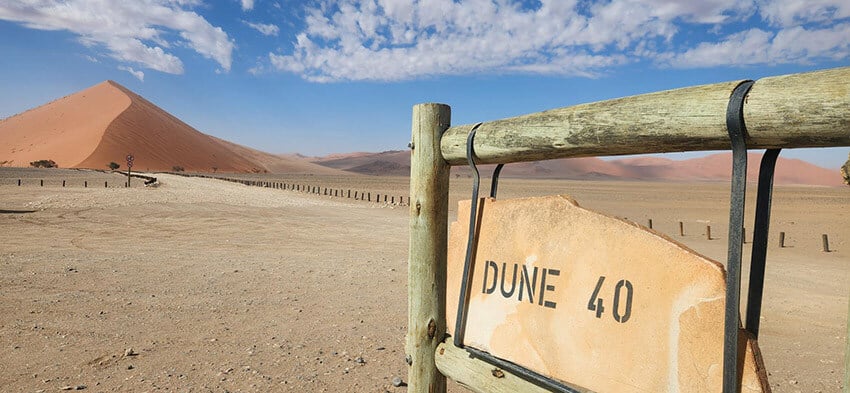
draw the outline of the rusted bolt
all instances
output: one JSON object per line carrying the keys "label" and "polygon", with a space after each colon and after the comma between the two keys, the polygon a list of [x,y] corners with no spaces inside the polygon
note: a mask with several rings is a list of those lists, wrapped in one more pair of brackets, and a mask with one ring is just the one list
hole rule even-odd
{"label": "rusted bolt", "polygon": [[445,350],[446,349],[441,347],[439,350],[439,354],[442,355],[444,354]]}
{"label": "rusted bolt", "polygon": [[413,150],[415,146],[413,142],[411,141],[410,141],[407,146],[412,150]]}
{"label": "rusted bolt", "polygon": [[499,378],[504,378],[505,376],[504,372],[501,370],[496,368],[491,371],[491,372],[494,377]]}
{"label": "rusted bolt", "polygon": [[412,364],[412,357],[410,355],[406,355],[405,357],[405,361],[410,367]]}
{"label": "rusted bolt", "polygon": [[428,324],[428,337],[432,339],[435,337],[436,333],[436,329],[437,329],[435,321],[431,319]]}

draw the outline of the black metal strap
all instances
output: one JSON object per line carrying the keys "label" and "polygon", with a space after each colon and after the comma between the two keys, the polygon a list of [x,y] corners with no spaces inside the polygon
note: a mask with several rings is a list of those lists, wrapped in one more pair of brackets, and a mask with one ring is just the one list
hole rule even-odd
{"label": "black metal strap", "polygon": [[[472,264],[475,258],[477,217],[480,182],[480,175],[474,161],[474,149],[473,144],[476,131],[481,123],[475,125],[468,135],[467,144],[467,159],[473,174],[473,186],[470,213],[468,241],[462,277],[453,342],[456,347],[463,348],[473,357],[478,358],[490,364],[508,371],[524,380],[557,393],[582,393],[586,391],[577,389],[506,360],[501,359],[481,350],[463,345],[468,312]],[[498,164],[493,173],[490,194],[491,199],[496,197],[499,176],[504,164]]]}
{"label": "black metal strap", "polygon": [[746,322],[745,327],[748,332],[752,334],[754,338],[758,338],[763,291],[771,207],[774,175],[776,162],[781,149],[768,149],[762,159],[759,172],[758,189],[753,238],[753,244],[748,292]]}
{"label": "black metal strap", "polygon": [[495,357],[488,353],[471,347],[465,347],[466,351],[474,358],[478,358],[492,365],[508,371],[522,379],[551,391],[561,393],[588,393],[591,391],[581,388],[567,385],[553,379],[549,378],[511,362]]}
{"label": "black metal strap", "polygon": [[496,198],[498,184],[500,173],[502,169],[504,166],[504,164],[498,164],[493,172],[491,184],[490,195],[491,198]]}
{"label": "black metal strap", "polygon": [[724,322],[723,381],[722,393],[736,393],[740,391],[738,334],[740,315],[741,262],[743,239],[743,230],[746,184],[747,160],[747,149],[745,140],[746,130],[743,115],[743,106],[745,98],[754,81],[744,81],[734,89],[727,107],[726,125],[731,141],[733,160],[731,187],[729,233],[727,261],[726,298]]}
{"label": "black metal strap", "polygon": [[479,172],[474,161],[474,155],[473,144],[476,131],[482,123],[478,123],[473,127],[468,136],[467,143],[467,159],[470,167],[473,173],[473,186],[470,211],[468,239],[459,296],[456,321],[453,339],[454,345],[460,348],[464,347],[464,338],[469,299],[469,294],[471,285],[470,274],[472,262],[475,254],[475,234],[477,210],[480,179]]}
{"label": "black metal strap", "polygon": [[[474,160],[474,140],[475,134],[478,128],[482,123],[478,123],[473,128],[468,135],[467,144],[467,157],[468,163],[473,173],[473,188],[471,200],[468,239],[458,306],[455,333],[453,340],[455,346],[463,348],[464,337],[468,311],[469,295],[471,283],[470,274],[475,255],[476,243],[475,245],[477,220],[476,219],[479,197],[478,199],[480,184],[480,175]],[[495,199],[497,191],[499,176],[504,164],[498,164],[494,171],[491,184],[490,197]]]}

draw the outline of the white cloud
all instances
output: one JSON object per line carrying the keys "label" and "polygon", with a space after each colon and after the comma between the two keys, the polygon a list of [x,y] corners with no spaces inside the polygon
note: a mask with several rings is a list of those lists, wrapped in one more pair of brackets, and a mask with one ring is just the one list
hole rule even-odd
{"label": "white cloud", "polygon": [[279,27],[273,24],[251,23],[253,22],[243,21],[247,25],[256,30],[262,34],[268,36],[277,36],[279,33]]}
{"label": "white cloud", "polygon": [[[305,27],[297,34],[292,49],[269,53],[268,62],[276,70],[297,74],[308,80],[322,82],[353,80],[405,80],[437,75],[457,75],[477,73],[523,73],[596,76],[613,67],[639,61],[651,61],[663,66],[698,67],[718,65],[717,56],[723,56],[723,64],[760,64],[784,62],[802,63],[817,58],[847,58],[847,44],[839,38],[846,31],[842,19],[850,16],[850,0],[709,0],[695,1],[643,0],[620,1],[542,0],[535,6],[516,0],[340,0],[332,3],[322,2],[305,10]],[[695,38],[707,38],[705,42],[688,43]]]}
{"label": "white cloud", "polygon": [[850,22],[825,29],[808,30],[799,26],[781,30],[775,33],[754,29],[731,35],[721,42],[702,43],[696,47],[679,54],[668,55],[666,62],[673,67],[684,68],[696,68],[729,65],[777,64],[782,63],[805,63],[820,59],[835,60],[848,57],[850,53]]}
{"label": "white cloud", "polygon": [[133,67],[121,66],[116,67],[120,70],[126,71],[135,77],[140,81],[144,82],[144,74],[142,71],[138,71],[132,68]]}
{"label": "white cloud", "polygon": [[785,27],[798,25],[802,23],[822,22],[850,17],[850,1],[842,0],[759,0],[759,10],[764,19],[773,25]]}
{"label": "white cloud", "polygon": [[26,0],[18,2],[0,2],[0,19],[18,22],[29,28],[45,30],[66,30],[78,35],[80,42],[88,46],[105,48],[108,55],[120,61],[159,71],[176,74],[184,73],[183,61],[170,51],[171,47],[187,46],[199,54],[218,63],[223,70],[230,71],[234,43],[221,28],[213,26],[204,18],[188,8],[199,4],[199,0],[145,0],[123,1],[83,0]]}
{"label": "white cloud", "polygon": [[241,0],[241,6],[243,10],[243,11],[247,11],[253,9],[254,5],[254,0]]}

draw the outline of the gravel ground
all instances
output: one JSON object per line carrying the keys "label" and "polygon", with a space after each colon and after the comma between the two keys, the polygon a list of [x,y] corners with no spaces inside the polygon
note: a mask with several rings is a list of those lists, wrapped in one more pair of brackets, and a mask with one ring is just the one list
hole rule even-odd
{"label": "gravel ground", "polygon": [[[393,378],[408,378],[403,349],[406,326],[407,208],[235,184],[221,181],[159,174],[161,186],[122,189],[0,186],[0,391],[54,391],[85,386],[88,391],[264,392],[268,391],[401,392],[406,388],[393,386]],[[844,189],[810,188],[780,188],[776,191],[760,343],[774,392],[840,392],[850,278],[850,194]],[[507,179],[499,186],[502,198],[558,193],[573,194],[580,204],[643,223],[652,217],[656,228],[715,260],[724,261],[729,185],[530,181]],[[407,195],[406,179],[313,178],[314,182],[341,186],[381,184],[389,192]],[[453,178],[450,206],[468,195],[469,181]],[[820,234],[829,233],[833,253],[820,252]],[[788,247],[779,249],[774,242],[778,231],[786,231]],[[704,225],[712,225],[713,241],[704,238]],[[685,222],[686,236],[678,237],[678,221]],[[3,179],[16,177],[3,169]],[[452,384],[449,391],[464,391]]]}

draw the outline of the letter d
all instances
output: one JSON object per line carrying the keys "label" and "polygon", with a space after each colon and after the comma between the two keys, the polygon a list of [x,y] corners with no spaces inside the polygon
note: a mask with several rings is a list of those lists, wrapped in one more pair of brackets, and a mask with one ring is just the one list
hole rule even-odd
{"label": "letter d", "polygon": [[[494,292],[497,284],[498,270],[498,265],[493,261],[487,261],[485,268],[483,283],[482,293],[489,294]],[[490,288],[487,287],[488,273],[492,266],[494,273],[492,277],[492,282]]]}

